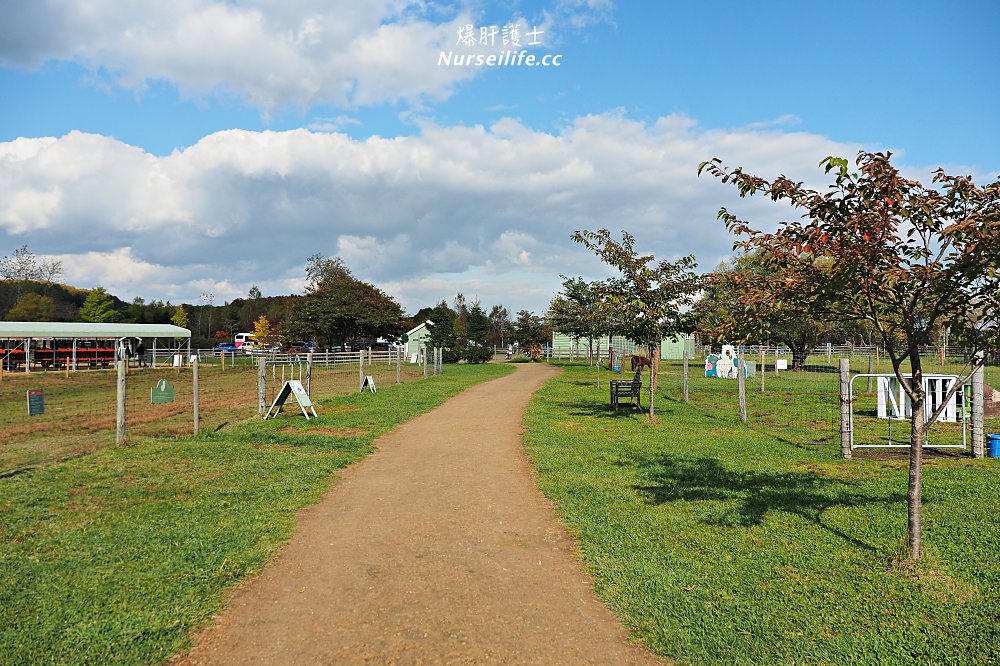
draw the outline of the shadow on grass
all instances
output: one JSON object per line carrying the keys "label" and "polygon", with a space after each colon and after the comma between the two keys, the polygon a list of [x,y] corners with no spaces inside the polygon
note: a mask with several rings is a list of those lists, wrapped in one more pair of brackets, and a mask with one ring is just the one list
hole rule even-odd
{"label": "shadow on grass", "polygon": [[845,481],[802,472],[773,472],[732,471],[714,458],[688,458],[664,454],[637,462],[638,470],[650,482],[635,487],[652,503],[661,504],[677,501],[719,500],[729,503],[731,507],[715,517],[702,521],[711,524],[735,527],[749,527],[760,525],[769,512],[778,511],[794,514],[867,551],[876,552],[875,548],[838,528],[824,523],[823,512],[836,507],[856,507],[906,501],[902,494],[876,495],[858,490]]}

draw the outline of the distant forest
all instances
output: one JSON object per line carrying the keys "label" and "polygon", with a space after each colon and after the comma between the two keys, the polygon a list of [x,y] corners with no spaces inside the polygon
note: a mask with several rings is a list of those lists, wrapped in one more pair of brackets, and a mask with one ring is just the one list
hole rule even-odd
{"label": "distant forest", "polygon": [[[124,323],[170,323],[178,305],[182,305],[188,316],[189,327],[192,332],[192,344],[201,347],[214,345],[219,339],[231,340],[234,333],[253,330],[253,322],[263,314],[273,326],[280,326],[301,296],[286,296],[247,298],[238,298],[224,305],[194,304],[175,304],[158,300],[146,301],[138,296],[131,302],[126,302],[109,293],[114,309],[113,321]],[[51,299],[54,308],[30,320],[42,320],[68,322],[84,320],[79,315],[90,291],[58,283],[34,281],[0,280],[0,320],[21,320],[17,314],[24,310],[15,310],[15,306],[31,294]]]}

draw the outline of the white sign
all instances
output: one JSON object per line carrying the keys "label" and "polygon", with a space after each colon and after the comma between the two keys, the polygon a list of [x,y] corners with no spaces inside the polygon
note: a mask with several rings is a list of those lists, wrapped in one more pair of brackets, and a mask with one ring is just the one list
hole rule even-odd
{"label": "white sign", "polygon": [[375,382],[373,376],[365,376],[360,388],[360,392],[364,391],[367,386],[373,394],[376,392]]}
{"label": "white sign", "polygon": [[776,359],[776,363],[775,370],[788,370],[788,364],[787,359]]}
{"label": "white sign", "polygon": [[318,416],[312,404],[308,394],[299,380],[290,380],[285,382],[272,404],[263,418],[265,419],[275,416],[281,411],[284,404],[289,396],[293,396],[300,407],[307,420],[311,417],[309,413],[311,411],[313,418]]}

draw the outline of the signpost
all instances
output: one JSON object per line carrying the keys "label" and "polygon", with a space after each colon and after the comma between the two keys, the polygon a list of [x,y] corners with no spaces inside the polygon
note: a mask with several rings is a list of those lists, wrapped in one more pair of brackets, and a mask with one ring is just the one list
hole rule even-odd
{"label": "signpost", "polygon": [[360,388],[359,391],[363,392],[367,386],[373,394],[376,392],[375,381],[373,376],[365,376]]}
{"label": "signpost", "polygon": [[308,395],[300,380],[288,380],[284,384],[263,418],[265,419],[275,416],[281,411],[284,404],[288,397],[293,396],[295,400],[298,404],[307,420],[310,419],[310,411],[313,418],[318,416]]}
{"label": "signpost", "polygon": [[174,387],[165,379],[160,379],[157,383],[151,390],[151,404],[162,404],[174,402]]}
{"label": "signpost", "polygon": [[27,392],[27,398],[28,412],[29,416],[44,414],[44,397],[43,390],[39,389],[32,390],[28,389]]}

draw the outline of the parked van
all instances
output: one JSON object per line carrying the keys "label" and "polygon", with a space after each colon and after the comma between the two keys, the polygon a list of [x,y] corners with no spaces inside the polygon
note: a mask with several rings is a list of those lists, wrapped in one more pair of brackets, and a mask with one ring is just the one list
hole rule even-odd
{"label": "parked van", "polygon": [[237,349],[242,349],[244,345],[249,345],[249,348],[252,348],[256,342],[254,335],[251,333],[237,333],[234,337],[234,343]]}

